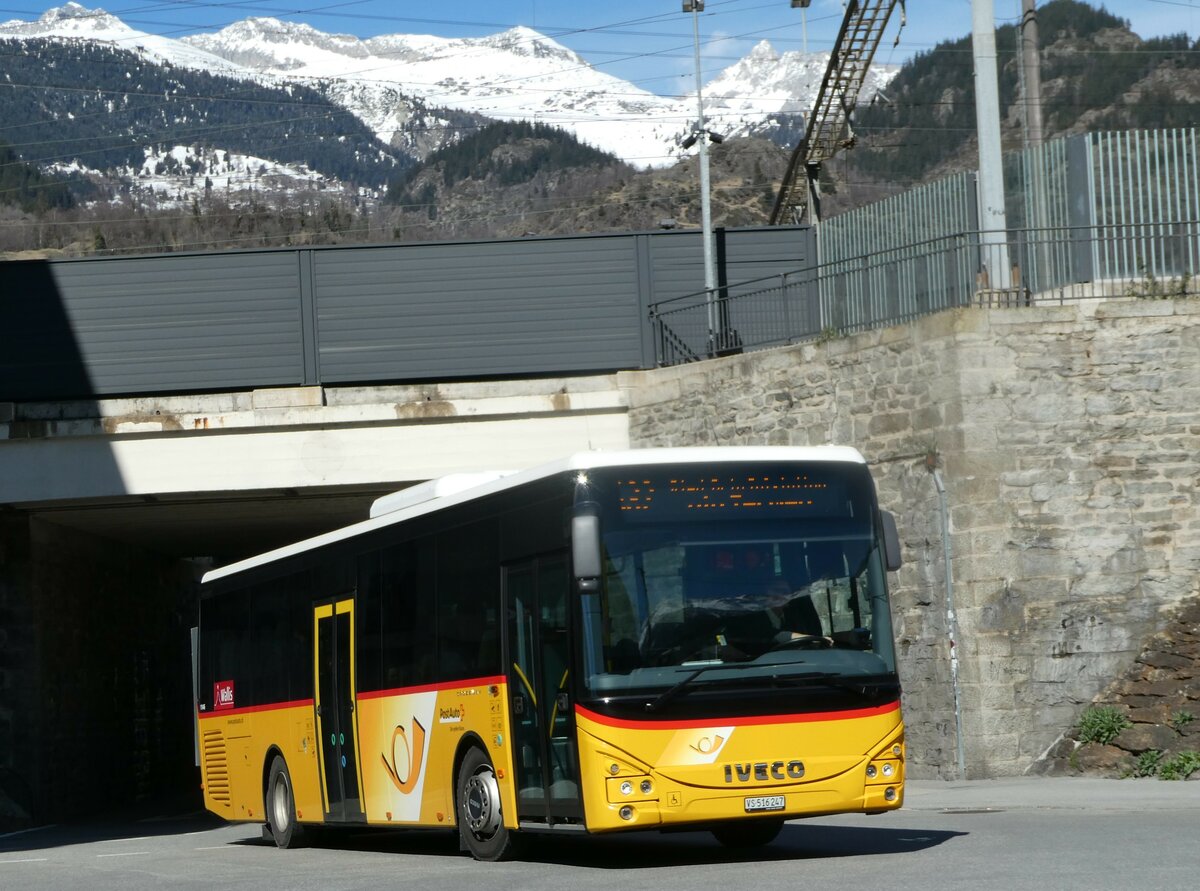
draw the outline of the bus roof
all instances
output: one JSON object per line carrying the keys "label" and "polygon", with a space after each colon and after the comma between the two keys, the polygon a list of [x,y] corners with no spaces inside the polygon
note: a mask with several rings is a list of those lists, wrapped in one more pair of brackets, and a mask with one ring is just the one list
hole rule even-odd
{"label": "bus roof", "polygon": [[[840,446],[792,447],[782,446],[733,446],[729,447],[683,447],[581,452],[559,460],[522,471],[479,474],[480,483],[467,487],[420,484],[378,499],[369,519],[281,547],[207,572],[201,579],[205,583],[236,574],[428,513],[530,483],[565,472],[634,465],[744,463],[789,461],[819,463],[842,463],[865,464],[865,460],[855,448]],[[408,499],[404,494],[417,489]]]}

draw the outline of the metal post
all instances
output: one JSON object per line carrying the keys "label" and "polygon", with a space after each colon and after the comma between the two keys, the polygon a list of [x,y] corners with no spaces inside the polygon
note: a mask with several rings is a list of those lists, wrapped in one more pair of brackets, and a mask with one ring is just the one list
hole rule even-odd
{"label": "metal post", "polygon": [[1051,260],[1047,244],[1049,238],[1047,204],[1045,180],[1048,173],[1049,156],[1041,148],[1043,141],[1042,101],[1041,90],[1038,29],[1036,17],[1035,0],[1022,0],[1022,15],[1019,33],[1022,100],[1024,109],[1026,177],[1025,187],[1031,199],[1032,214],[1025,227],[1034,232],[1027,258],[1036,262],[1023,271],[1023,284],[1032,291],[1038,291],[1042,283],[1056,281],[1051,271]]}
{"label": "metal post", "polygon": [[802,22],[802,52],[806,57],[808,52],[807,45],[807,9],[811,4],[811,0],[791,0],[791,8],[801,8]]}
{"label": "metal post", "polygon": [[1042,102],[1040,77],[1039,44],[1036,15],[1036,0],[1022,0],[1021,37],[1021,67],[1024,85],[1024,95],[1027,146],[1037,146],[1042,144],[1043,139]]}
{"label": "metal post", "polygon": [[932,473],[939,500],[944,567],[946,618],[950,658],[951,680],[956,734],[956,753],[957,775],[959,779],[966,779],[966,759],[959,674],[959,662],[957,645],[958,627],[953,592],[952,556],[950,538],[950,529],[946,490],[939,471],[933,467]]}
{"label": "metal post", "polygon": [[684,0],[683,11],[692,13],[693,21],[695,72],[695,81],[697,96],[697,128],[696,135],[699,142],[699,156],[704,272],[708,326],[709,356],[714,355],[716,348],[716,332],[713,296],[716,280],[712,241],[712,229],[710,195],[710,179],[701,82],[701,65],[698,17],[704,6],[703,0]]}
{"label": "metal post", "polygon": [[999,117],[998,83],[993,0],[972,0],[973,25],[972,40],[975,69],[975,83],[979,161],[979,219],[981,234],[981,246],[991,288],[1008,289],[1012,284],[1007,242],[1007,231]]}

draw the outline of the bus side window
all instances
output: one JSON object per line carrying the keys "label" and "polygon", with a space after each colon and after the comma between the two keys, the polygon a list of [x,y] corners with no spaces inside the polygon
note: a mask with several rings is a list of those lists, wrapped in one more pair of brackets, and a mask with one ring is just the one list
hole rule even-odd
{"label": "bus side window", "polygon": [[434,659],[436,632],[434,621],[434,572],[432,548],[427,547],[428,542],[409,541],[386,548],[381,555],[380,594],[382,614],[381,626],[383,686],[387,689],[425,684],[434,680]]}
{"label": "bus side window", "polygon": [[357,681],[359,689],[366,690],[378,689],[381,678],[381,556],[377,550],[361,555],[358,560],[357,577],[357,631],[358,635],[357,656],[358,660]]}
{"label": "bus side window", "polygon": [[499,524],[493,517],[468,525],[446,530],[437,536],[437,602],[440,649],[439,654],[439,675],[447,679],[464,679],[499,673],[498,645],[499,574],[495,571],[499,563]]}
{"label": "bus side window", "polygon": [[243,672],[239,676],[239,668],[243,669],[250,664],[248,598],[245,590],[227,592],[204,600],[202,604],[201,632],[202,666],[200,701],[213,708],[213,687],[217,682],[235,681],[235,702],[250,702],[252,679]]}
{"label": "bus side window", "polygon": [[288,635],[289,695],[290,700],[311,699],[314,694],[312,627],[313,619],[312,606],[313,596],[311,571],[302,571],[283,579],[287,608]]}
{"label": "bus side window", "polygon": [[288,680],[285,597],[287,589],[287,579],[275,579],[250,588],[250,641],[254,657],[246,663],[255,673],[253,692],[257,705],[286,701],[289,695]]}

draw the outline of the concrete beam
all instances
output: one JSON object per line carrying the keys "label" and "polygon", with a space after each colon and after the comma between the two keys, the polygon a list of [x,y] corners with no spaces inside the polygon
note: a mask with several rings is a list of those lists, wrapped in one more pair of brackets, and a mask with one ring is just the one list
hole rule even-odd
{"label": "concrete beam", "polygon": [[116,497],[317,487],[402,484],[456,472],[486,469],[522,469],[580,450],[628,448],[627,401],[612,377],[579,380],[500,383],[453,387],[360,388],[321,392],[319,387],[283,392],[101,401],[71,406],[19,405],[6,438],[0,439],[0,502],[15,505]]}

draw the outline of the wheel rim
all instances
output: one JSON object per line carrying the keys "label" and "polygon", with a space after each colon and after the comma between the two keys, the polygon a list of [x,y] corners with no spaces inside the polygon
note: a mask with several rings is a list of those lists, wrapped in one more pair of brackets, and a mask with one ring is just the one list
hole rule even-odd
{"label": "wheel rim", "polygon": [[272,793],[272,813],[274,826],[281,832],[286,831],[289,825],[291,816],[290,798],[287,780],[281,775],[276,778]]}
{"label": "wheel rim", "polygon": [[499,787],[495,776],[490,768],[483,766],[467,779],[464,790],[462,809],[465,823],[472,833],[481,838],[488,838],[495,834],[501,823]]}

